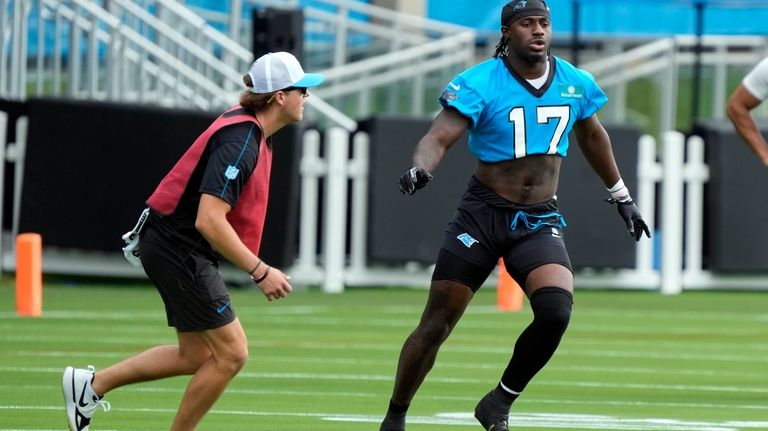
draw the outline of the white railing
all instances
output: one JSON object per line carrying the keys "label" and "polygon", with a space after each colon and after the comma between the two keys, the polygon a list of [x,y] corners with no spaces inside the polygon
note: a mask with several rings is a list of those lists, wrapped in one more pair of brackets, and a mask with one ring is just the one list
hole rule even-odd
{"label": "white railing", "polygon": [[[681,66],[692,67],[696,65],[696,50],[698,39],[694,36],[675,36],[654,41],[615,55],[581,65],[582,68],[592,73],[596,80],[609,95],[610,102],[602,116],[614,122],[621,123],[626,122],[628,101],[626,94],[626,87],[628,83],[639,78],[652,78],[656,80],[659,89],[660,101],[658,112],[658,131],[676,130],[679,78]],[[703,116],[709,118],[724,118],[728,84],[728,69],[734,67],[744,68],[755,64],[768,54],[768,39],[757,36],[702,36],[701,41],[702,50],[699,60],[702,67],[712,71],[712,111]],[[708,93],[702,87],[701,94]]]}
{"label": "white railing", "polygon": [[[237,89],[242,88],[242,75],[251,60],[251,52],[220,32],[176,0],[0,0],[0,19],[4,23],[0,62],[0,96],[18,99],[39,95],[57,95],[98,100],[128,101],[207,110],[218,110],[237,101]],[[328,43],[327,66],[328,84],[318,89],[310,102],[309,119],[323,117],[348,130],[355,130],[355,122],[349,117],[362,118],[377,112],[400,112],[423,115],[433,111],[433,106],[424,106],[425,94],[439,94],[440,88],[454,74],[473,64],[475,33],[463,27],[437,22],[350,0],[320,0],[323,5],[337,9],[333,12],[317,8],[305,8],[308,25],[323,29],[333,40]],[[369,40],[363,45],[372,52],[362,61],[348,63],[353,55],[348,42],[352,33],[364,35]],[[242,32],[251,30],[231,17],[229,24]],[[38,46],[31,62],[26,61],[27,46],[34,46]],[[232,8],[242,11],[242,2],[232,1]],[[384,105],[380,100],[379,93],[384,93]],[[335,106],[345,106],[346,114]],[[385,46],[384,56],[377,48]],[[329,104],[322,98],[333,98]],[[30,36],[29,28],[37,29]],[[292,2],[277,2],[287,6]]]}
{"label": "white railing", "polygon": [[[410,87],[406,90],[406,96],[409,100],[410,114],[422,115],[435,110],[437,105],[426,107],[424,103],[425,94],[434,94],[433,101],[440,94],[442,87],[452,76],[468,66],[474,61],[474,34],[469,31],[452,36],[361,61],[323,71],[327,82],[314,92],[328,99],[336,100],[345,96],[352,96],[355,106],[354,110],[362,119],[372,113],[373,93],[380,88],[390,97],[398,97],[398,84],[408,83]],[[428,88],[430,75],[436,78],[432,80],[435,84]]]}
{"label": "white railing", "polygon": [[[357,58],[366,58],[458,34],[470,30],[465,27],[398,12],[382,7],[353,0],[316,0],[309,6],[304,8],[305,30],[313,51],[323,52],[323,56],[312,56],[311,67],[316,68],[338,67],[353,61],[352,54]],[[252,8],[296,9],[299,1],[287,0],[230,0],[228,11],[222,12],[194,7],[193,10],[209,21],[229,29],[228,34],[234,39],[247,46],[251,41],[250,27],[251,15],[247,9]],[[351,34],[362,35],[369,38],[364,50],[356,49],[347,43]]]}
{"label": "white railing", "polygon": [[[454,75],[474,63],[476,33],[468,28],[432,20],[353,0],[316,0],[313,7],[304,7],[306,41],[312,47],[305,50],[305,62],[311,69],[319,69],[328,80],[313,93],[344,107],[351,117],[364,118],[375,112],[401,113],[423,115],[434,111],[437,106],[424,106],[425,94],[434,94],[433,100],[439,95],[442,86]],[[229,10],[225,13],[195,8],[194,10],[211,21],[229,28],[229,35],[244,44],[250,43],[250,14],[243,12],[243,6],[289,8],[297,7],[295,1],[253,0],[230,1]],[[377,103],[376,92],[385,86],[385,104]],[[361,37],[366,41],[356,49],[352,43],[353,35]]]}
{"label": "white railing", "polygon": [[[242,77],[252,61],[252,54],[173,0],[110,0],[106,10],[93,0],[0,0],[0,19],[3,24],[0,64],[0,96],[19,100],[38,95],[62,95],[74,98],[139,102],[216,111],[237,102],[239,90],[243,87]],[[319,115],[348,130],[356,129],[356,122],[317,96],[311,103],[311,115]],[[28,68],[27,46],[37,41],[37,50]],[[30,25],[36,26],[37,31],[30,35]],[[150,3],[157,16],[148,12]]]}

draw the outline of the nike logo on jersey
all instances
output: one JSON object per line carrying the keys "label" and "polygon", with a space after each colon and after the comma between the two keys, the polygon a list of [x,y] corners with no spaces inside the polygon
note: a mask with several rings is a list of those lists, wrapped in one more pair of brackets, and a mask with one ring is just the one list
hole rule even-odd
{"label": "nike logo on jersey", "polygon": [[461,87],[460,85],[457,85],[451,82],[449,82],[449,85],[453,90],[458,91],[462,88]]}
{"label": "nike logo on jersey", "polygon": [[230,303],[231,302],[227,302],[227,303],[223,305],[216,308],[217,313],[220,314],[221,314],[229,307]]}

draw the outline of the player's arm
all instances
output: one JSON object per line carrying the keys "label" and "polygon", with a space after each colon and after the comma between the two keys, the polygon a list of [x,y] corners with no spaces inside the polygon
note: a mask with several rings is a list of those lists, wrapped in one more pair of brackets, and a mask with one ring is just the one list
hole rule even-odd
{"label": "player's arm", "polygon": [[729,99],[727,106],[727,113],[729,117],[734,125],[737,132],[753,152],[757,155],[764,165],[768,166],[768,145],[759,130],[750,111],[759,105],[761,101],[747,90],[742,83],[734,92]]}
{"label": "player's arm", "polygon": [[237,267],[247,272],[253,268],[258,261],[257,257],[246,247],[226,218],[227,213],[233,208],[224,199],[203,192],[200,199],[195,227],[211,245],[215,250]]}
{"label": "player's arm", "polygon": [[618,182],[621,177],[615,161],[609,136],[595,114],[585,119],[574,122],[574,130],[580,149],[592,168],[598,175],[606,186],[609,188]]}
{"label": "player's arm", "polygon": [[574,131],[581,150],[590,165],[602,180],[611,196],[608,202],[616,204],[620,216],[624,221],[631,237],[638,241],[644,232],[650,239],[650,232],[645,222],[622,179],[616,164],[609,136],[595,114],[574,124]]}
{"label": "player's arm", "polygon": [[419,142],[416,147],[413,156],[413,166],[420,167],[430,172],[434,170],[441,160],[445,153],[461,136],[469,126],[469,119],[451,108],[445,108],[439,112],[428,131]]}
{"label": "player's arm", "polygon": [[[253,271],[259,262],[259,258],[253,254],[241,240],[226,218],[227,213],[233,208],[228,203],[219,197],[203,193],[200,199],[195,227],[211,245],[215,250],[237,267],[247,272]],[[292,289],[286,275],[277,269],[269,267],[263,262],[254,272],[253,277],[261,277],[269,270],[266,277],[258,285],[268,300],[277,299],[286,296]]]}
{"label": "player's arm", "polygon": [[444,155],[469,127],[471,121],[453,108],[443,108],[438,114],[432,123],[429,130],[419,141],[414,151],[412,159],[413,165],[401,176],[398,186],[403,194],[413,194],[417,190],[425,186],[432,178],[432,172],[440,162]]}

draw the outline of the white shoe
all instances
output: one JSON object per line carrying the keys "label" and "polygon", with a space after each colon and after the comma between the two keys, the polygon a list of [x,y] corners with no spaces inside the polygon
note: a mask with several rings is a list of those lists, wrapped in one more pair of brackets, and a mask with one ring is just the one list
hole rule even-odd
{"label": "white shoe", "polygon": [[96,394],[91,385],[95,371],[94,367],[89,365],[87,369],[76,369],[72,367],[66,367],[63,374],[62,383],[62,388],[69,427],[71,431],[88,431],[91,418],[97,407],[101,406],[105,412],[110,410],[110,404],[102,399]]}

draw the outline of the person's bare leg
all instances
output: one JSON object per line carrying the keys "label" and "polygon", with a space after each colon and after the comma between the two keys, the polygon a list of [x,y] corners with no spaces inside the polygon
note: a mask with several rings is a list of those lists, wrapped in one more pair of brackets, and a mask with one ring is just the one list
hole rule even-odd
{"label": "person's bare leg", "polygon": [[393,405],[399,408],[407,408],[419,387],[434,364],[439,348],[449,335],[468,305],[474,294],[470,288],[462,284],[451,281],[440,280],[432,282],[428,299],[419,324],[406,340],[400,354],[390,409],[381,426],[380,430],[404,430],[405,412],[398,413],[392,410]]}
{"label": "person's bare leg", "polygon": [[154,380],[181,375],[187,375],[194,374],[211,355],[211,351],[198,333],[190,332],[176,333],[180,344],[154,347],[97,372],[92,383],[93,389],[100,397],[111,390],[128,384]]}
{"label": "person's bare leg", "polygon": [[200,337],[204,340],[212,354],[197,370],[188,385],[170,431],[193,431],[199,422],[221,395],[229,383],[245,364],[248,356],[247,340],[243,328],[237,318],[233,322],[220,328],[199,333]]}

